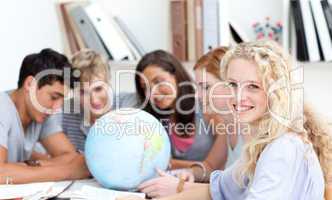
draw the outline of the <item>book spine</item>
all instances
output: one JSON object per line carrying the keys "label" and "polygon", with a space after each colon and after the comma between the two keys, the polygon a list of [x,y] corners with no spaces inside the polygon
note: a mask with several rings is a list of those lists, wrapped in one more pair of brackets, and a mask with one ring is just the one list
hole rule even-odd
{"label": "book spine", "polygon": [[321,5],[321,1],[319,0],[310,0],[312,8],[314,19],[315,23],[316,23],[318,35],[325,61],[331,61],[332,59],[332,42],[329,33],[326,20],[324,15],[322,6]]}
{"label": "book spine", "polygon": [[331,39],[332,37],[332,11],[330,6],[327,0],[322,0],[322,2],[321,2],[324,13],[328,28],[330,36]]}
{"label": "book spine", "polygon": [[220,45],[219,40],[219,7],[218,0],[203,0],[203,32],[204,40],[203,38],[204,49],[204,53],[206,53]]}
{"label": "book spine", "polygon": [[308,61],[309,59],[308,53],[307,51],[305,34],[304,29],[304,25],[303,25],[301,9],[299,4],[300,2],[296,0],[292,0],[291,3],[291,4],[293,11],[295,25],[297,41],[297,58],[301,61]]}
{"label": "book spine", "polygon": [[203,54],[203,16],[203,0],[196,0],[195,3],[195,36],[196,54],[196,58],[199,59]]}
{"label": "book spine", "polygon": [[134,57],[129,48],[123,39],[120,34],[121,34],[116,28],[115,22],[111,16],[107,15],[97,3],[93,3],[84,8],[93,25],[100,38],[101,38],[106,47],[111,54],[113,56],[114,60],[120,61],[125,60],[133,60],[133,56]]}
{"label": "book spine", "polygon": [[70,52],[70,54],[69,56],[73,55],[75,52],[79,51],[79,46],[76,40],[73,32],[70,26],[69,19],[69,14],[66,9],[65,4],[61,4],[60,7],[61,12],[63,16],[64,24],[65,29],[66,29],[65,33],[68,40]]}
{"label": "book spine", "polygon": [[316,39],[316,34],[314,25],[312,15],[309,4],[309,1],[307,0],[299,0],[300,7],[302,16],[303,18],[303,22],[305,34],[305,36],[307,47],[309,59],[311,62],[315,62],[320,61],[320,58],[318,46],[318,42]]}
{"label": "book spine", "polygon": [[74,8],[70,13],[78,29],[82,35],[82,39],[83,39],[87,47],[97,52],[105,57],[109,59],[112,59],[111,53],[107,51],[107,49],[103,43],[103,41],[99,37],[96,31],[93,26],[92,21],[91,23],[90,19],[82,6],[77,6],[79,7]]}
{"label": "book spine", "polygon": [[187,53],[187,34],[186,15],[187,17],[186,10],[186,1],[184,0],[172,0],[171,3],[171,14],[172,34],[172,45],[173,53],[180,61],[184,61],[188,60]]}
{"label": "book spine", "polygon": [[196,32],[195,21],[195,1],[197,0],[188,0],[187,3],[187,36],[188,40],[187,44],[188,58],[189,61],[196,61],[196,46],[195,41],[196,43],[195,36]]}

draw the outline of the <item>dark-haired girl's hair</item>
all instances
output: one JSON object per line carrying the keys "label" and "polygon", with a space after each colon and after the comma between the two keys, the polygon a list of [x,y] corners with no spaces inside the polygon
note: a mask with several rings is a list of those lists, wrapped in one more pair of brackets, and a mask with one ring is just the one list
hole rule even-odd
{"label": "dark-haired girl's hair", "polygon": [[[136,71],[142,73],[149,66],[155,66],[159,67],[165,71],[175,76],[175,78],[177,85],[177,97],[175,101],[184,96],[186,97],[178,103],[177,107],[175,102],[171,108],[174,109],[174,118],[176,124],[181,123],[185,126],[190,123],[194,124],[195,120],[195,90],[193,84],[180,84],[183,83],[192,83],[192,79],[181,63],[171,54],[163,50],[156,50],[145,55],[139,62],[137,66]],[[140,86],[140,76],[136,73],[135,79],[136,89],[141,102],[145,101],[146,97],[144,89]],[[144,110],[150,113],[160,120],[165,119],[169,119],[170,116],[161,115],[160,113],[156,112],[151,105],[149,101],[145,107]],[[187,136],[192,133],[187,132],[184,128],[183,131],[177,130],[178,132],[180,131],[182,136]],[[184,114],[180,112],[182,110],[187,111],[192,110],[192,112]]]}

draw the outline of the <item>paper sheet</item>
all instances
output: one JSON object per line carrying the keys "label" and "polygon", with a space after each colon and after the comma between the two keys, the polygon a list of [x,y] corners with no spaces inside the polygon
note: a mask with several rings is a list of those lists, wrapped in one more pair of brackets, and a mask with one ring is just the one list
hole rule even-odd
{"label": "paper sheet", "polygon": [[[21,198],[37,200],[43,197],[51,197],[60,192],[69,185],[72,181],[62,181],[60,182],[53,182],[33,183],[27,184],[5,185],[0,185],[0,199],[8,199]],[[77,180],[69,189],[62,193],[59,197],[62,198],[98,200],[103,200],[107,199],[109,200],[113,200],[117,197],[132,195],[136,195],[143,198],[145,197],[145,193],[140,193],[124,192],[106,189],[104,188],[93,179],[88,179],[84,180]]]}

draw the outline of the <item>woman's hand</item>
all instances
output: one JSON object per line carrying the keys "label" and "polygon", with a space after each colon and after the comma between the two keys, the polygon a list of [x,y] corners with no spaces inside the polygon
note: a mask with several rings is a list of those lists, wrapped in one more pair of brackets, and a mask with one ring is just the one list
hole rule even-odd
{"label": "woman's hand", "polygon": [[332,186],[331,185],[327,185],[325,188],[325,200],[332,200]]}
{"label": "woman's hand", "polygon": [[148,196],[152,198],[157,198],[166,196],[174,194],[177,192],[177,188],[179,183],[179,178],[175,177],[160,170],[157,170],[160,177],[149,180],[139,185],[138,189],[142,192],[146,194]]}
{"label": "woman's hand", "polygon": [[195,182],[195,179],[194,174],[192,169],[188,168],[184,169],[178,169],[169,171],[169,175],[170,174],[178,178],[184,179],[185,181],[190,182]]}

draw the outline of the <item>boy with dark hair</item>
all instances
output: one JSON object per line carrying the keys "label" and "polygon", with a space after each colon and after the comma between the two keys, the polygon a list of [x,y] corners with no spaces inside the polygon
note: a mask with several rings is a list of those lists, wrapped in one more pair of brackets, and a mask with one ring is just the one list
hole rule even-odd
{"label": "boy with dark hair", "polygon": [[[61,118],[56,119],[57,115],[51,115],[62,108],[64,98],[75,80],[71,73],[71,65],[65,56],[50,49],[45,49],[38,53],[29,55],[25,57],[21,66],[18,83],[18,88],[14,90],[5,92],[0,92],[0,176],[0,184],[23,183],[41,181],[54,181],[72,179],[79,179],[88,177],[89,173],[84,163],[84,159],[81,155],[77,154],[74,147],[66,137],[61,128],[55,123],[51,123],[50,117],[53,120],[62,120]],[[36,160],[33,151],[37,142],[40,142],[46,150],[50,158],[43,160]]]}

